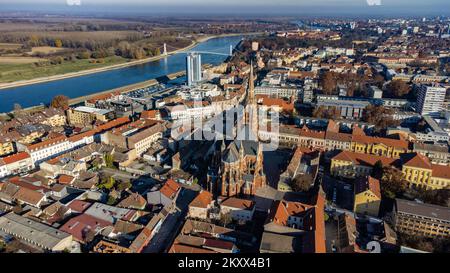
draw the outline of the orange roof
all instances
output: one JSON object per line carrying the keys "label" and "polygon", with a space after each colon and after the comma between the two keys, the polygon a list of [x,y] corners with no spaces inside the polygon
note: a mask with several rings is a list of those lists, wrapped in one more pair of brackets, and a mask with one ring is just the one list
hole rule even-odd
{"label": "orange roof", "polygon": [[326,253],[325,236],[325,217],[324,213],[325,203],[325,197],[321,194],[323,193],[319,192],[317,198],[316,206],[314,210],[315,226],[314,235],[315,249],[315,253]]}
{"label": "orange roof", "polygon": [[45,197],[45,195],[41,193],[24,187],[20,187],[18,191],[15,193],[13,197],[18,200],[29,204],[35,205],[37,206],[40,201]]}
{"label": "orange roof", "polygon": [[205,253],[203,254],[217,253],[217,252],[207,249],[196,247],[185,245],[176,243],[172,245],[169,251],[169,253]]}
{"label": "orange roof", "polygon": [[63,174],[58,177],[58,182],[61,184],[66,184],[64,185],[71,184],[72,181],[73,183],[74,177],[72,176]]}
{"label": "orange roof", "polygon": [[45,140],[41,142],[27,146],[27,148],[29,151],[33,151],[38,150],[43,148],[52,146],[59,143],[66,141],[68,139],[63,135],[60,136],[55,138]]}
{"label": "orange roof", "polygon": [[5,164],[11,164],[25,159],[30,158],[30,155],[26,152],[20,152],[3,158],[2,159]]}
{"label": "orange roof", "polygon": [[98,95],[91,98],[87,100],[88,102],[93,103],[94,103],[99,100],[105,100],[111,98],[115,96],[120,95],[120,93],[121,92],[118,91],[114,92],[103,94]]}
{"label": "orange roof", "polygon": [[435,177],[447,179],[450,179],[450,166],[437,165],[433,164],[432,165],[432,176]]}
{"label": "orange roof", "polygon": [[394,147],[401,148],[407,150],[409,146],[409,142],[402,140],[386,138],[374,137],[362,135],[353,135],[352,137],[352,141],[355,142],[367,144],[383,144],[389,147]]}
{"label": "orange roof", "polygon": [[266,95],[256,95],[256,100],[261,103],[265,106],[277,106],[282,108],[283,110],[288,111],[293,111],[294,107],[294,103],[290,103],[281,98],[271,98],[270,96]]}
{"label": "orange roof", "polygon": [[244,210],[251,210],[253,209],[255,204],[254,202],[250,200],[233,197],[229,197],[222,201],[220,205],[234,208],[238,208]]}
{"label": "orange roof", "polygon": [[381,163],[385,166],[392,165],[396,163],[397,159],[393,158],[383,157],[385,156],[379,156],[368,154],[358,153],[346,151],[342,151],[334,157],[331,159],[333,160],[348,161],[354,162],[352,163],[359,165],[374,166],[377,161],[381,161]]}
{"label": "orange roof", "polygon": [[157,115],[157,113],[160,111],[154,110],[146,110],[148,111],[143,111],[141,114],[141,118],[148,119],[155,119]]}
{"label": "orange roof", "polygon": [[361,178],[360,178],[355,181],[355,192],[356,194],[364,192],[368,190],[369,190],[379,198],[381,199],[380,182],[379,180],[369,176]]}
{"label": "orange roof", "polygon": [[203,208],[207,208],[210,204],[212,201],[213,197],[211,193],[207,191],[203,190],[197,195],[197,196],[189,205],[190,207]]}
{"label": "orange roof", "polygon": [[428,158],[425,156],[419,153],[416,153],[412,154],[406,154],[402,157],[405,159],[403,163],[404,166],[408,166],[413,167],[425,169],[432,169],[432,165]]}
{"label": "orange roof", "polygon": [[311,130],[307,128],[306,127],[306,126],[299,130],[299,134],[300,136],[313,138],[320,139],[325,139],[325,132],[323,131],[319,131]]}
{"label": "orange roof", "polygon": [[288,221],[289,216],[299,216],[299,215],[304,213],[308,210],[314,207],[312,206],[298,202],[293,202],[282,200],[280,201],[276,201],[275,206],[275,212],[271,220],[277,224],[286,226]]}
{"label": "orange roof", "polygon": [[178,191],[181,187],[178,183],[171,179],[169,179],[160,190],[161,194],[162,194],[169,198],[169,199],[173,199]]}

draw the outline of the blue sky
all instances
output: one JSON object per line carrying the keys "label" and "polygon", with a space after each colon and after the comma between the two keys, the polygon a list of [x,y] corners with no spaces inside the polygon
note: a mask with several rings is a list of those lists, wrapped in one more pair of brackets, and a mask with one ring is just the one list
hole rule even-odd
{"label": "blue sky", "polygon": [[[46,11],[50,12],[59,8],[68,11],[74,10],[79,11],[91,11],[100,10],[104,12],[113,11],[147,12],[152,13],[164,12],[195,13],[208,13],[227,12],[271,14],[282,14],[286,13],[293,14],[297,13],[302,14],[322,14],[326,15],[333,14],[339,15],[340,14],[350,15],[355,14],[384,14],[388,15],[393,14],[424,16],[433,14],[440,15],[450,15],[450,0],[79,0],[82,4],[81,7],[69,7],[66,3],[67,0],[0,0],[0,11],[21,10],[31,10]],[[376,2],[381,1],[382,6],[369,6],[367,2]]]}

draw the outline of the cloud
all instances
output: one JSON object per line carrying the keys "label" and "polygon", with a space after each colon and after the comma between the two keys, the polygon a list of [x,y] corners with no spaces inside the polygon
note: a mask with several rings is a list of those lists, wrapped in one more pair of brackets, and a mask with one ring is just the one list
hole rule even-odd
{"label": "cloud", "polygon": [[374,5],[378,6],[382,5],[381,0],[366,0],[368,5],[371,6],[376,6]]}
{"label": "cloud", "polygon": [[67,5],[72,6],[80,6],[81,4],[81,0],[66,0]]}

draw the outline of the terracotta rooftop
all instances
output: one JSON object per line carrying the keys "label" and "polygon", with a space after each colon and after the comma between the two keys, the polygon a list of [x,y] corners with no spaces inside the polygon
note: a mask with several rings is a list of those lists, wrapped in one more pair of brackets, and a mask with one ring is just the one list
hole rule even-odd
{"label": "terracotta rooftop", "polygon": [[213,197],[211,193],[207,191],[203,190],[196,196],[196,198],[188,205],[191,207],[202,208],[206,208],[211,204]]}
{"label": "terracotta rooftop", "polygon": [[239,198],[234,197],[231,197],[227,198],[221,202],[221,206],[225,206],[229,207],[236,208],[244,210],[251,210],[253,209],[255,204],[253,201]]}
{"label": "terracotta rooftop", "polygon": [[2,159],[5,164],[11,164],[25,159],[30,158],[30,155],[26,152],[20,152],[3,158]]}

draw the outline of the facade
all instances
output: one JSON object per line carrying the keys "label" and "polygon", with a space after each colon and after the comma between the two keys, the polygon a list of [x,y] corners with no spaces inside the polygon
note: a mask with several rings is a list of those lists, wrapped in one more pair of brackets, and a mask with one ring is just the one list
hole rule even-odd
{"label": "facade", "polygon": [[9,175],[13,175],[23,173],[33,169],[34,167],[32,159],[29,153],[25,152],[20,152],[0,159],[0,177],[4,177]]}
{"label": "facade", "polygon": [[442,189],[446,188],[450,186],[450,166],[446,165],[440,165],[432,164],[429,159],[425,156],[421,154],[417,153],[412,153],[410,154],[406,154],[402,156],[402,171],[405,175],[405,179],[409,182],[409,186],[413,188],[422,188],[428,190],[433,190]]}
{"label": "facade", "polygon": [[190,218],[199,219],[205,219],[203,220],[209,219],[209,211],[211,207],[213,201],[213,197],[211,193],[207,191],[202,190],[197,196],[189,205],[189,210],[188,214]]}
{"label": "facade", "polygon": [[222,215],[229,214],[233,220],[240,221],[250,221],[253,219],[253,215],[256,207],[254,202],[250,200],[243,199],[234,197],[229,197],[231,198],[226,198],[219,201],[220,205],[220,212]]}
{"label": "facade", "polygon": [[354,200],[354,212],[358,214],[369,215],[374,217],[378,217],[381,200],[380,181],[370,176],[366,176],[356,180],[354,186],[355,199]]}
{"label": "facade", "polygon": [[396,199],[394,211],[395,219],[395,227],[397,231],[412,235],[417,235],[432,238],[450,238],[450,208],[446,207],[420,203],[401,199]]}
{"label": "facade", "polygon": [[92,125],[93,122],[97,120],[102,122],[106,122],[114,118],[114,112],[110,110],[100,109],[91,107],[83,106],[82,106],[67,110],[67,115],[69,123],[73,125],[83,126],[87,126]]}
{"label": "facade", "polygon": [[187,84],[188,86],[192,86],[201,81],[202,79],[202,72],[201,55],[197,53],[191,53],[187,55],[186,60],[186,68]]}
{"label": "facade", "polygon": [[431,85],[433,86],[425,85],[421,85],[418,91],[417,98],[417,112],[422,115],[439,116],[444,109],[444,102],[446,93],[446,89],[442,86],[438,85]]}
{"label": "facade", "polygon": [[331,161],[330,172],[333,176],[349,178],[353,178],[364,177],[370,175],[373,168],[377,161],[382,161],[383,166],[387,166],[392,165],[396,162],[396,159],[380,156],[371,155],[367,154],[343,151],[333,157]]}
{"label": "facade", "polygon": [[138,156],[140,156],[146,152],[155,142],[162,138],[162,134],[165,130],[164,123],[159,121],[151,120],[139,120],[129,124],[127,124],[109,131],[104,134],[102,141],[107,144],[112,145],[126,149],[135,149]]}

